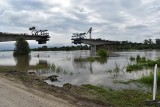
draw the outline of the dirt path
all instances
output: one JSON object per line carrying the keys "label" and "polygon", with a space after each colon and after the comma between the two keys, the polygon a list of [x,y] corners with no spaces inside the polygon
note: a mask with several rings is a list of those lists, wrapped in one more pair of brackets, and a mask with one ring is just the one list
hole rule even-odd
{"label": "dirt path", "polygon": [[30,89],[25,86],[20,82],[17,83],[17,81],[13,79],[9,80],[2,77],[0,77],[0,107],[74,107],[74,105],[70,104],[66,101],[51,95],[47,94],[45,94],[39,91],[33,90]]}

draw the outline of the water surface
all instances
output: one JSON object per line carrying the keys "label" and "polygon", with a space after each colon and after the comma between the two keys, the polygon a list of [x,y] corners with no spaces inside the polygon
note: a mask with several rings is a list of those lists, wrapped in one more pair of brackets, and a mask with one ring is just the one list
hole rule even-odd
{"label": "water surface", "polygon": [[[102,61],[95,61],[91,62],[87,61],[78,61],[75,59],[81,58],[85,58],[90,57],[90,51],[39,51],[31,52],[31,55],[28,57],[24,56],[15,58],[12,56],[13,52],[11,51],[0,52],[0,64],[1,68],[3,66],[10,67],[26,72],[31,71],[35,71],[37,75],[47,76],[54,75],[58,75],[58,81],[54,82],[49,81],[51,80],[46,80],[47,83],[52,84],[59,86],[63,86],[63,84],[68,83],[70,83],[76,85],[86,84],[90,84],[107,87],[114,89],[139,89],[150,90],[150,88],[145,86],[141,84],[133,83],[127,84],[115,83],[115,81],[127,81],[131,79],[138,79],[145,75],[148,75],[150,72],[150,70],[146,70],[133,72],[132,73],[126,72],[125,68],[128,64],[133,63],[129,59],[131,56],[136,57],[137,55],[144,56],[149,59],[155,59],[159,57],[160,55],[160,51],[158,50],[144,50],[128,51],[114,52],[114,57],[110,57],[105,59]],[[119,71],[113,70],[115,67],[119,67]]]}

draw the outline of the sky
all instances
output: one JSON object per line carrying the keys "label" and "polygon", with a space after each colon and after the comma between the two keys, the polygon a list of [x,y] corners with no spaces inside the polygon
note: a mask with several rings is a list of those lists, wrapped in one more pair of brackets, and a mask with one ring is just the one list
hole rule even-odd
{"label": "sky", "polygon": [[[50,41],[45,45],[50,46],[67,46],[73,45],[71,42],[71,38],[72,34],[77,32],[80,33],[87,32],[91,26],[93,29],[92,34],[92,38],[100,38],[108,40],[119,41],[126,41],[126,40],[134,42],[142,42],[146,39],[155,39],[159,38],[160,32],[160,27],[159,29],[160,21],[160,0],[0,0],[0,32],[23,33],[31,33],[28,28],[34,26],[38,29],[48,29],[50,34]],[[0,49],[5,46],[10,48],[14,46],[14,42],[2,42],[0,45]],[[43,46],[34,41],[29,41],[29,44],[34,47]]]}

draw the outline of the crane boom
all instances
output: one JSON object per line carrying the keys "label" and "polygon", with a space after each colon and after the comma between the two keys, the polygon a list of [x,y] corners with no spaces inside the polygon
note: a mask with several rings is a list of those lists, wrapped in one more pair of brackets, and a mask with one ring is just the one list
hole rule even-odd
{"label": "crane boom", "polygon": [[92,27],[91,27],[86,34],[86,36],[89,32],[89,39],[91,39],[91,37]]}

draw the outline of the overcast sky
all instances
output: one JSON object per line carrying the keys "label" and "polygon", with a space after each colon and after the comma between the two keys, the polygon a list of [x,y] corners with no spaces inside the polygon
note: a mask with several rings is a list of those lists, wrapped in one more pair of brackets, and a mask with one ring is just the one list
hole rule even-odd
{"label": "overcast sky", "polygon": [[[22,33],[29,33],[31,32],[27,29],[32,26],[36,26],[37,29],[48,29],[51,37],[51,40],[46,45],[58,46],[71,45],[71,39],[72,33],[79,32],[87,32],[91,26],[93,27],[92,38],[100,38],[110,40],[120,40],[118,41],[126,40],[134,42],[143,42],[144,39],[153,39],[160,38],[160,0],[0,0],[0,32],[10,32],[15,33],[19,32]],[[7,42],[8,43],[0,43],[0,47],[3,44],[11,44]],[[32,41],[30,44],[38,44]]]}

